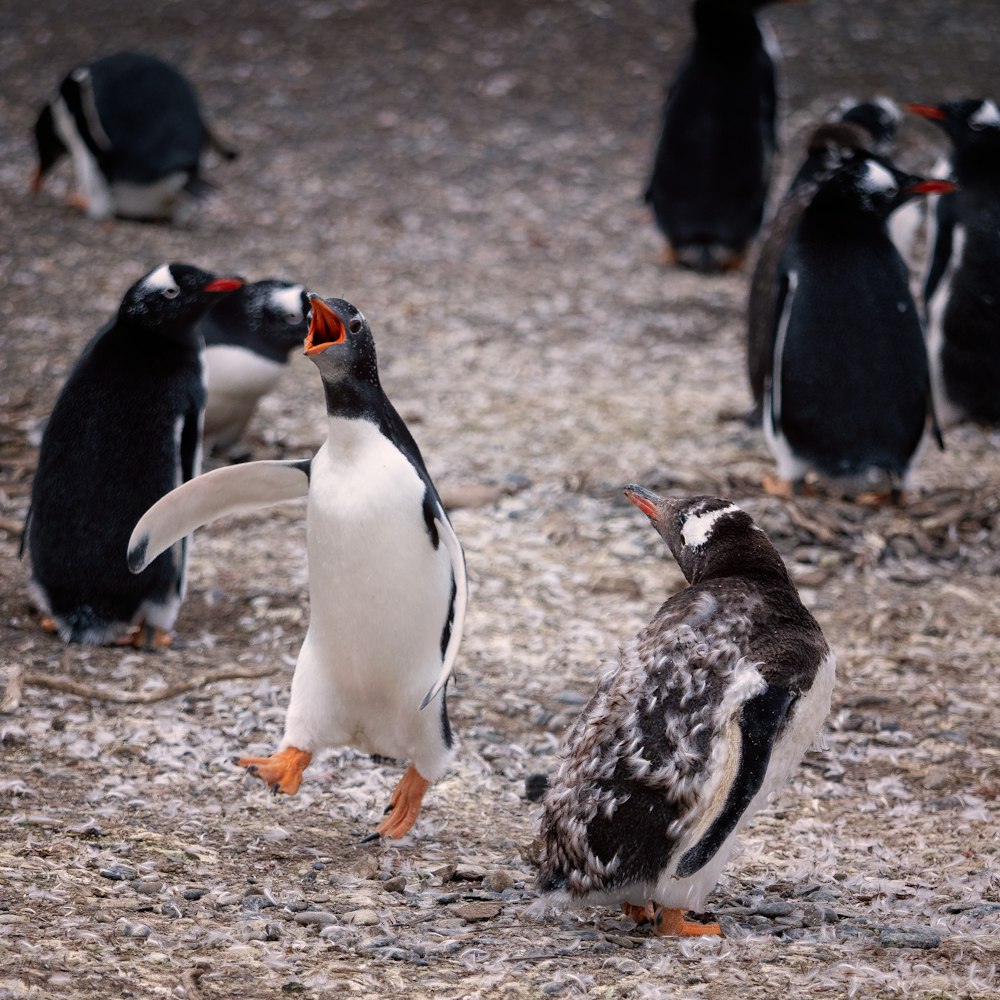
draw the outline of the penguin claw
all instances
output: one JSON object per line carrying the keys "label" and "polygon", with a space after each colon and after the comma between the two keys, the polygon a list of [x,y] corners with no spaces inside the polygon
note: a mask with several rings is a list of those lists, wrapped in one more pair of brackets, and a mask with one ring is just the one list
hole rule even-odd
{"label": "penguin claw", "polygon": [[293,747],[287,747],[274,755],[264,758],[255,758],[243,757],[238,759],[238,765],[245,768],[253,776],[262,779],[274,794],[281,792],[291,795],[296,793],[301,783],[302,775],[312,758],[312,753]]}
{"label": "penguin claw", "polygon": [[361,844],[365,844],[382,840],[382,835],[377,829],[376,831],[364,837],[360,841]]}

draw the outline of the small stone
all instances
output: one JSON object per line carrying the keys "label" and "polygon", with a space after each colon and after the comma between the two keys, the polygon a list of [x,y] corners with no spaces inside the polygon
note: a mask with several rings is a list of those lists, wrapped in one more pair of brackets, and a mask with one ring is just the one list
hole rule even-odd
{"label": "small stone", "polygon": [[117,926],[119,931],[123,936],[140,939],[146,939],[152,934],[152,930],[147,924],[122,920]]}
{"label": "small stone", "polygon": [[379,917],[375,910],[369,909],[358,909],[344,914],[345,921],[351,924],[361,926],[373,926],[379,924]]}
{"label": "small stone", "polygon": [[136,891],[143,894],[152,895],[158,894],[164,888],[164,883],[159,880],[152,880],[146,881],[140,880],[135,885]]}
{"label": "small stone", "polygon": [[243,902],[243,909],[247,911],[256,912],[265,909],[274,907],[275,904],[265,896],[258,894],[244,895]]}
{"label": "small stone", "polygon": [[789,916],[793,912],[795,908],[794,904],[784,901],[771,901],[760,903],[751,910],[752,914],[763,916],[770,919]]}
{"label": "small stone", "polygon": [[461,896],[457,893],[444,893],[446,894],[441,894],[436,897],[435,902],[440,905],[446,905],[454,903],[458,901]]}
{"label": "small stone", "polygon": [[486,875],[482,882],[483,889],[488,891],[501,893],[513,886],[516,879],[511,873],[503,870],[497,870]]}
{"label": "small stone", "polygon": [[226,892],[219,895],[216,901],[218,906],[229,906],[241,901],[241,897],[238,893],[232,892]]}
{"label": "small stone", "polygon": [[941,943],[941,935],[935,932],[918,928],[884,928],[879,933],[879,945],[883,947],[889,947],[919,949],[931,949],[938,948]]}
{"label": "small stone", "polygon": [[547,790],[549,781],[548,775],[541,773],[534,773],[526,776],[525,781],[525,796],[527,800],[533,802],[541,800]]}
{"label": "small stone", "polygon": [[452,907],[451,912],[457,916],[469,922],[479,922],[493,919],[501,912],[503,904],[484,901],[473,901],[460,904]]}
{"label": "small stone", "polygon": [[111,880],[122,881],[130,881],[136,879],[138,875],[137,869],[121,863],[115,863],[99,871],[100,876]]}
{"label": "small stone", "polygon": [[316,925],[323,927],[336,921],[335,915],[327,911],[311,910],[305,910],[295,914],[294,919],[296,923],[307,926],[312,925]]}
{"label": "small stone", "polygon": [[190,886],[182,889],[182,895],[185,900],[193,901],[201,898],[208,890],[204,887]]}
{"label": "small stone", "polygon": [[402,876],[395,876],[382,883],[383,889],[388,892],[403,894],[406,888],[406,879]]}
{"label": "small stone", "polygon": [[481,881],[488,873],[486,869],[480,866],[469,863],[460,863],[456,865],[453,877],[455,880],[466,881]]}

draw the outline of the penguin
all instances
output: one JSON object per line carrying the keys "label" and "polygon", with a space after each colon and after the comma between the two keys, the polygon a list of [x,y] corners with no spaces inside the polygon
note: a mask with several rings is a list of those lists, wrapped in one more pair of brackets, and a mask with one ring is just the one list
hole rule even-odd
{"label": "penguin", "polygon": [[544,798],[538,888],[551,903],[617,904],[638,923],[652,922],[656,935],[721,935],[720,926],[687,920],[685,911],[701,912],[736,844],[737,835],[775,790],[784,785],[817,735],[830,708],[836,661],[818,623],[802,604],[782,560],[765,533],[735,503],[718,497],[664,498],[638,485],[629,485],[624,493],[649,519],[677,561],[689,586],[666,601],[643,630],[621,648],[618,659],[603,670],[595,693],[565,737],[559,770]]}
{"label": "penguin", "polygon": [[693,0],[692,13],[696,37],[669,88],[652,173],[644,196],[669,244],[667,255],[670,261],[705,273],[740,268],[746,248],[760,227],[771,176],[772,160],[777,146],[775,122],[776,104],[775,66],[753,12],[772,0]]}
{"label": "penguin", "polygon": [[995,280],[1000,264],[1000,108],[992,99],[970,99],[934,104],[907,104],[907,109],[940,127],[952,141],[948,174],[958,185],[956,192],[941,195],[933,209],[928,241],[931,249],[923,293],[935,404],[942,426],[951,426],[966,420],[989,426],[1000,426],[1000,291]]}
{"label": "penguin", "polygon": [[286,366],[290,352],[302,344],[307,333],[306,313],[308,309],[304,285],[269,279],[246,284],[219,300],[199,319],[196,329],[206,343],[207,395],[204,424],[204,445],[206,452],[225,452],[234,446],[245,429],[260,398],[273,389]]}
{"label": "penguin", "polygon": [[809,469],[864,498],[902,501],[908,473],[930,417],[940,447],[942,443],[932,416],[927,358],[921,323],[909,286],[907,269],[888,234],[886,221],[893,210],[915,196],[952,190],[953,185],[906,174],[884,158],[871,154],[852,160],[823,181],[802,214],[776,272],[772,364],[764,386],[763,413],[765,440],[777,463],[778,480],[766,480],[769,491],[786,494],[800,487]]}
{"label": "penguin", "polygon": [[748,329],[747,350],[748,375],[753,403],[746,420],[752,427],[761,423],[765,379],[772,366],[776,277],[780,259],[803,212],[815,194],[821,182],[846,163],[871,151],[884,155],[892,148],[901,111],[889,98],[881,97],[866,103],[842,102],[836,119],[822,123],[811,132],[807,140],[806,154],[769,226],[761,245],[753,270],[747,308]]}
{"label": "penguin", "polygon": [[428,786],[444,774],[455,752],[444,691],[454,666],[463,629],[468,594],[464,554],[412,435],[381,387],[372,332],[363,314],[345,300],[309,294],[310,320],[304,351],[318,367],[325,394],[328,418],[327,439],[313,458],[299,461],[259,461],[212,470],[160,499],[138,522],[129,543],[129,565],[140,572],[155,555],[194,528],[224,514],[306,496],[310,619],[294,672],[284,734],[276,753],[268,757],[244,757],[238,762],[276,791],[294,794],[313,755],[325,746],[350,745],[370,755],[407,759],[411,763],[393,793],[384,820],[370,838],[402,838],[412,828]]}
{"label": "penguin", "polygon": [[95,221],[115,215],[135,219],[165,219],[183,224],[193,215],[196,199],[210,188],[200,175],[201,159],[207,145],[228,160],[238,155],[218,140],[203,121],[193,86],[174,68],[156,57],[136,52],[121,52],[72,69],[60,83],[56,96],[41,109],[34,130],[39,162],[31,185],[34,192],[40,190],[46,173],[68,152],[72,157],[78,190],[70,200]]}
{"label": "penguin", "polygon": [[116,315],[87,345],[59,394],[43,432],[22,544],[30,554],[29,593],[44,616],[43,626],[66,642],[166,645],[184,594],[186,543],[182,540],[136,577],[128,571],[126,545],[134,523],[151,504],[199,471],[201,416],[204,398],[203,352],[193,324],[215,296],[237,288],[242,279],[216,276],[191,265],[172,263],[159,266],[129,288]]}

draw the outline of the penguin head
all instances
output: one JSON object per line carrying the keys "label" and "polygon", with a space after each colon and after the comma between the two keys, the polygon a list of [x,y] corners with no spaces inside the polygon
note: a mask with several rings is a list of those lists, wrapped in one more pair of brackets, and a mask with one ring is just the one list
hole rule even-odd
{"label": "penguin head", "polygon": [[839,109],[839,121],[856,126],[863,130],[868,139],[863,148],[885,156],[891,151],[902,116],[900,108],[889,97],[878,97],[871,101],[856,103],[849,100],[844,101]]}
{"label": "penguin head", "polygon": [[119,311],[119,320],[154,331],[159,335],[178,341],[197,343],[199,339],[192,326],[203,311],[207,309],[217,295],[235,290],[243,285],[243,279],[236,277],[220,277],[196,267],[178,263],[165,263],[154,269],[134,284],[126,293]]}
{"label": "penguin head", "polygon": [[906,104],[907,110],[929,120],[946,132],[958,151],[984,151],[994,153],[1000,151],[1000,107],[991,99],[967,99],[937,104]]}
{"label": "penguin head", "polygon": [[256,349],[278,361],[287,360],[288,352],[301,345],[307,334],[307,316],[309,305],[304,286],[277,279],[267,279],[248,283],[232,294],[224,296],[211,308],[212,334],[206,333],[206,340],[211,343],[253,344]]}
{"label": "penguin head", "polygon": [[308,293],[309,313],[309,327],[303,351],[318,367],[325,384],[330,385],[346,379],[356,379],[376,385],[379,384],[375,347],[370,328],[364,316],[355,306],[343,299],[331,298],[324,299],[314,293]]}
{"label": "penguin head", "polygon": [[31,190],[37,192],[41,187],[45,175],[68,151],[56,130],[52,107],[48,102],[39,114],[34,127],[34,134],[38,157],[38,166],[31,183]]}
{"label": "penguin head", "polygon": [[710,496],[699,496],[689,499],[664,498],[638,485],[627,485],[624,490],[626,497],[645,514],[669,547],[687,581],[692,584],[714,577],[759,573],[776,574],[787,580],[784,563],[766,535],[746,512],[727,499]]}

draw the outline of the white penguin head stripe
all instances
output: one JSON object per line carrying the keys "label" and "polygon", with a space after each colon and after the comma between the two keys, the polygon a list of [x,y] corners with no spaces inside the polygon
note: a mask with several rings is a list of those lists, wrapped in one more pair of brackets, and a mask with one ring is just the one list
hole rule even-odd
{"label": "white penguin head stripe", "polygon": [[860,186],[863,191],[874,193],[894,193],[898,188],[894,177],[889,171],[876,162],[869,160],[866,164],[864,173],[860,180]]}
{"label": "white penguin head stripe", "polygon": [[685,546],[699,547],[707,542],[712,535],[716,522],[723,516],[739,510],[735,504],[728,504],[727,506],[699,514],[689,516],[685,521],[680,538]]}
{"label": "white penguin head stripe", "polygon": [[290,323],[297,323],[303,320],[302,295],[304,288],[301,284],[286,288],[277,289],[272,292],[270,299],[275,310],[281,312]]}
{"label": "white penguin head stripe", "polygon": [[1000,110],[993,100],[988,99],[983,101],[980,107],[969,119],[969,126],[979,129],[987,127],[995,127],[1000,126]]}
{"label": "white penguin head stripe", "polygon": [[151,273],[145,280],[145,287],[151,291],[179,291],[178,287],[171,272],[168,264],[163,264]]}
{"label": "white penguin head stripe", "polygon": [[883,121],[893,122],[898,124],[902,119],[902,113],[900,109],[893,100],[885,96],[879,96],[874,99],[874,104],[880,109]]}

